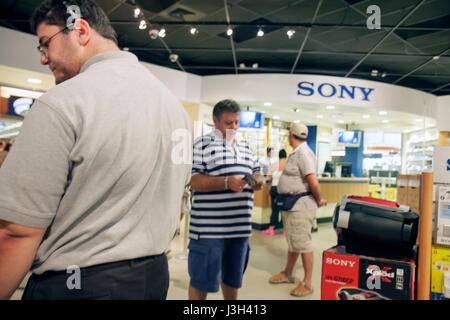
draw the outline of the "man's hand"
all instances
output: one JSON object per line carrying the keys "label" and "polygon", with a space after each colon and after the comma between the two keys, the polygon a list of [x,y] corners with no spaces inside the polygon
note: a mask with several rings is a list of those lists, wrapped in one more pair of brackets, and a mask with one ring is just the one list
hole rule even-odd
{"label": "man's hand", "polygon": [[324,199],[322,197],[318,203],[318,207],[326,206],[327,205],[327,201]]}
{"label": "man's hand", "polygon": [[242,192],[244,187],[247,183],[241,176],[236,175],[234,176],[229,176],[228,179],[228,188],[233,191],[238,192]]}

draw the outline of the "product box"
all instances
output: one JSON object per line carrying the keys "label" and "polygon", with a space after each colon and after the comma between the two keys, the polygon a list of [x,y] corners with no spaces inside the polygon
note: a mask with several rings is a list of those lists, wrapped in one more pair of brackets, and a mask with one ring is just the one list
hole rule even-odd
{"label": "product box", "polygon": [[[450,284],[448,279],[450,278],[450,247],[433,244],[432,247],[432,259],[431,282],[431,300],[441,300],[450,299]],[[447,283],[445,283],[445,276],[447,273]]]}
{"label": "product box", "polygon": [[409,176],[407,175],[400,175],[400,173],[397,177],[397,191],[396,200],[399,204],[408,205],[408,195],[407,191],[408,183]]}
{"label": "product box", "polygon": [[410,261],[404,261],[370,257],[346,253],[345,246],[335,246],[323,252],[321,295],[321,300],[414,300],[416,263],[414,259]]}
{"label": "product box", "polygon": [[446,185],[439,185],[438,188],[437,211],[436,220],[435,224],[437,228],[436,233],[437,237],[436,241],[437,243],[449,246],[450,244],[450,184]]}
{"label": "product box", "polygon": [[410,175],[408,180],[407,195],[408,205],[414,213],[420,214],[420,209],[421,187],[421,176],[419,175]]}

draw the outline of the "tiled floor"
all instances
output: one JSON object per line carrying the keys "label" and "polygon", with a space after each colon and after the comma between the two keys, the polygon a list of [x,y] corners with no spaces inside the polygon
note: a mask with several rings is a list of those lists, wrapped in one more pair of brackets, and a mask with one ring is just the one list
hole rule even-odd
{"label": "tiled floor", "polygon": [[[313,286],[314,290],[313,294],[302,298],[294,297],[288,293],[303,277],[303,270],[300,257],[295,272],[296,284],[271,284],[267,281],[271,276],[283,270],[285,264],[287,252],[287,246],[285,238],[281,233],[274,236],[270,236],[262,235],[260,231],[254,229],[251,239],[250,237],[251,249],[249,263],[243,281],[243,287],[240,289],[238,298],[250,300],[296,300],[300,299],[311,300],[320,300],[320,294],[322,253],[326,249],[336,244],[336,235],[331,223],[319,224],[319,232],[313,233],[314,257]],[[170,285],[167,299],[172,300],[186,300],[188,296],[189,277],[187,269],[187,260],[178,258],[178,255],[184,253],[184,239],[183,233],[171,242],[169,255]],[[208,295],[208,300],[215,300],[222,299],[222,295],[220,291],[217,293],[212,293]],[[11,299],[20,299],[24,290],[19,288]],[[23,287],[26,282],[26,278],[21,285]]]}

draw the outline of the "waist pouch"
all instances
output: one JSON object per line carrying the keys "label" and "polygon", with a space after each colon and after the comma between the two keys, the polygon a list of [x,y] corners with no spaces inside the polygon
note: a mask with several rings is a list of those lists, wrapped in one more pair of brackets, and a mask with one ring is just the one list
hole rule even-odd
{"label": "waist pouch", "polygon": [[289,211],[291,210],[297,201],[299,199],[304,196],[307,196],[312,195],[312,192],[306,192],[304,193],[296,193],[280,194],[276,197],[275,202],[277,206],[280,210]]}

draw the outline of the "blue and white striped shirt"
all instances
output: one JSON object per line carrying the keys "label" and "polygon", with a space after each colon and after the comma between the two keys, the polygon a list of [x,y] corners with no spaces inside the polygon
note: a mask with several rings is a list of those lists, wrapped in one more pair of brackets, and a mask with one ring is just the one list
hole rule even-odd
{"label": "blue and white striped shirt", "polygon": [[[211,192],[194,192],[194,201],[192,205],[189,235],[191,239],[208,238],[220,238],[249,237],[251,233],[251,214],[253,206],[253,191],[250,186],[246,185],[241,193],[230,190],[223,190]],[[236,134],[234,145],[230,146],[221,136],[220,132],[214,132],[199,138],[194,143],[194,150],[192,175],[201,174],[212,176],[225,176],[253,174],[261,171],[256,157],[245,140],[240,139]]]}

